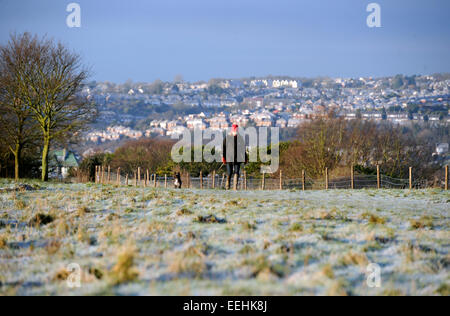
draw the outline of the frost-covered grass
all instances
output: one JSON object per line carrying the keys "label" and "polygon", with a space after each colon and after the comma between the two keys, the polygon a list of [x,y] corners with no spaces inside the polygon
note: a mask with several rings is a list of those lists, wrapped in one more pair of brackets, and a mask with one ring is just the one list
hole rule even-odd
{"label": "frost-covered grass", "polygon": [[[410,191],[406,190],[318,191],[268,191],[228,192],[220,190],[179,190],[70,184],[45,184],[29,182],[40,187],[33,191],[16,192],[1,189],[13,188],[15,184],[2,180],[0,186],[0,295],[108,295],[112,294],[151,295],[444,295],[450,295],[449,252],[450,244],[449,219],[450,193],[440,190]],[[368,263],[377,263],[381,268],[381,288],[369,288],[365,282]],[[70,275],[68,267],[73,262],[82,267],[82,283],[80,288],[69,289],[66,280]]]}

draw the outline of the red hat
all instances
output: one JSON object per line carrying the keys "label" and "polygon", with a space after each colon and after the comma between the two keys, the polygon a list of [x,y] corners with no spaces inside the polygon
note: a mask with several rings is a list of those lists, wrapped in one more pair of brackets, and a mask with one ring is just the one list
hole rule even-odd
{"label": "red hat", "polygon": [[239,126],[237,124],[233,124],[232,126],[232,130],[233,132],[237,132]]}

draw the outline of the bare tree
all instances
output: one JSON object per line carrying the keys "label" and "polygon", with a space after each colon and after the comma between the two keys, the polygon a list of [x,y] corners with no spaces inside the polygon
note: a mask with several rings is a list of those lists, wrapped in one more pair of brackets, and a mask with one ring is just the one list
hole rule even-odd
{"label": "bare tree", "polygon": [[409,167],[413,167],[416,178],[426,178],[433,174],[439,166],[433,163],[432,152],[433,154],[433,145],[411,136],[410,132],[405,135],[400,127],[385,124],[380,127],[377,135],[374,153],[374,158],[382,167],[382,171],[389,176],[403,178],[407,177]]}
{"label": "bare tree", "polygon": [[298,133],[299,141],[302,149],[297,152],[301,154],[301,161],[309,173],[314,176],[320,176],[324,174],[325,168],[333,169],[341,161],[343,153],[342,149],[346,136],[345,122],[341,119],[320,118],[303,125],[299,128]]}
{"label": "bare tree", "polygon": [[5,141],[7,136],[6,135],[3,128],[0,128],[0,177],[4,174],[3,169],[7,170],[8,165],[9,157],[11,154],[11,152],[7,145]]}
{"label": "bare tree", "polygon": [[35,144],[38,137],[38,131],[37,126],[33,118],[31,109],[23,99],[20,93],[20,80],[24,80],[20,76],[20,68],[31,62],[28,47],[28,43],[33,40],[27,34],[22,37],[15,37],[14,35],[6,46],[0,46],[0,125],[2,140],[15,157],[15,179],[18,180],[20,176],[20,169],[22,154],[25,149],[29,146]]}
{"label": "bare tree", "polygon": [[82,65],[80,56],[70,50],[60,43],[55,44],[52,40],[33,38],[26,33],[17,37],[13,36],[12,40],[23,40],[30,55],[30,62],[19,67],[19,78],[20,94],[28,107],[32,110],[33,115],[41,131],[43,144],[42,153],[42,181],[48,181],[48,161],[50,146],[54,140],[59,139],[69,138],[78,133],[95,115],[95,105],[80,95],[83,85],[88,76],[88,70]]}
{"label": "bare tree", "polygon": [[121,167],[124,172],[130,173],[135,172],[138,167],[142,167],[144,169],[148,169],[154,172],[168,164],[170,160],[170,152],[173,145],[173,141],[169,140],[145,139],[141,140],[129,141],[115,151],[111,164],[113,168]]}
{"label": "bare tree", "polygon": [[345,152],[346,159],[345,163],[348,165],[361,165],[366,166],[372,162],[372,156],[376,144],[376,140],[378,133],[376,122],[360,120],[354,120],[347,123],[347,130]]}

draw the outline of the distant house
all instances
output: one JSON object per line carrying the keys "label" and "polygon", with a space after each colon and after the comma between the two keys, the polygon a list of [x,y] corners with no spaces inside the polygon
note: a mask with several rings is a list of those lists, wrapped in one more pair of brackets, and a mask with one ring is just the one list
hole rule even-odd
{"label": "distant house", "polygon": [[253,97],[251,98],[245,98],[243,102],[243,103],[249,105],[247,106],[256,107],[262,107],[264,104],[264,98],[260,97]]}
{"label": "distant house", "polygon": [[272,113],[269,112],[264,110],[264,111],[258,113],[254,113],[251,117],[257,127],[270,127],[273,125],[273,121],[275,117]]}
{"label": "distant house", "polygon": [[298,82],[293,80],[276,80],[272,81],[272,87],[275,88],[285,87],[298,88]]}
{"label": "distant house", "polygon": [[232,124],[236,124],[242,127],[244,127],[248,125],[249,119],[244,115],[243,115],[235,114],[237,115],[233,115],[230,117],[230,121]]}
{"label": "distant house", "polygon": [[169,137],[183,135],[186,129],[186,127],[179,125],[178,125],[167,131],[167,136],[171,136]]}
{"label": "distant house", "polygon": [[64,179],[68,177],[71,168],[75,168],[75,169],[79,167],[79,160],[74,152],[65,149],[51,152],[49,156],[49,168],[51,176],[60,177]]}
{"label": "distant house", "polygon": [[165,130],[161,128],[155,127],[153,128],[147,129],[145,132],[145,137],[149,138],[150,137],[153,135],[165,136]]}
{"label": "distant house", "polygon": [[439,155],[444,155],[448,153],[449,151],[449,144],[447,143],[440,143],[442,144],[437,144],[436,149],[436,154]]}
{"label": "distant house", "polygon": [[365,112],[363,113],[362,114],[362,118],[368,120],[382,120],[382,113],[376,112]]}
{"label": "distant house", "polygon": [[177,127],[182,125],[180,121],[178,120],[174,120],[167,123],[167,129],[170,131],[176,128]]}
{"label": "distant house", "polygon": [[281,118],[276,121],[276,126],[282,128],[286,128],[288,122],[285,119]]}
{"label": "distant house", "polygon": [[296,118],[292,118],[288,120],[288,125],[286,125],[290,128],[296,128],[300,126],[302,122],[302,120]]}
{"label": "distant house", "polygon": [[210,128],[213,130],[225,130],[229,127],[229,123],[227,119],[226,118],[214,117],[211,119],[210,120]]}
{"label": "distant house", "polygon": [[193,118],[186,121],[187,128],[191,129],[192,130],[198,129],[199,130],[206,130],[207,126],[201,118]]}

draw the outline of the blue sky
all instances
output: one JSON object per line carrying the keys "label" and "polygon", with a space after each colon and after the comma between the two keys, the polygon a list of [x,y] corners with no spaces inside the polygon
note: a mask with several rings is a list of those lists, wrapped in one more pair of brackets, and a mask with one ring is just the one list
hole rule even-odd
{"label": "blue sky", "polygon": [[[45,34],[66,44],[81,54],[86,64],[92,67],[93,79],[120,82],[130,79],[134,81],[172,80],[178,74],[191,81],[221,77],[226,78],[269,75],[353,77],[364,76],[380,76],[398,74],[428,74],[438,72],[450,72],[450,1],[446,0],[205,0],[38,0],[0,0],[0,43],[6,43],[10,33],[27,31],[41,35]],[[368,28],[366,24],[366,5],[374,1],[381,5],[382,28]],[[66,5],[75,1],[81,5],[81,28],[67,28],[66,23]]]}

